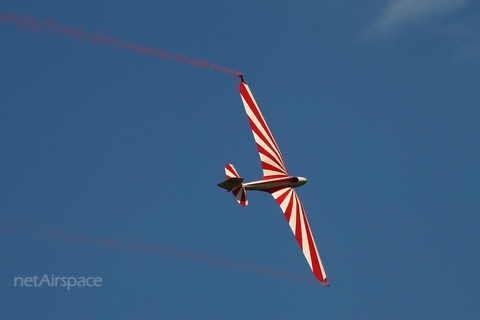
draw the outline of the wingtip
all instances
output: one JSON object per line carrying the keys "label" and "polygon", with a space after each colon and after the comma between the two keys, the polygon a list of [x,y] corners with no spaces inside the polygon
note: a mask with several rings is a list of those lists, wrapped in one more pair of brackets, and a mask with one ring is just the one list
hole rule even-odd
{"label": "wingtip", "polygon": [[326,286],[330,286],[330,285],[327,280],[327,278],[326,278],[322,281],[322,285],[323,284]]}

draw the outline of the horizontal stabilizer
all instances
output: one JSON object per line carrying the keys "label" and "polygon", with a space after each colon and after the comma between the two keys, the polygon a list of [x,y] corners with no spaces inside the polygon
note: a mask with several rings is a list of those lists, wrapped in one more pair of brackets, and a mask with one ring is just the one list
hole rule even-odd
{"label": "horizontal stabilizer", "polygon": [[235,188],[243,184],[244,178],[230,178],[218,184],[218,186],[230,192],[231,191]]}

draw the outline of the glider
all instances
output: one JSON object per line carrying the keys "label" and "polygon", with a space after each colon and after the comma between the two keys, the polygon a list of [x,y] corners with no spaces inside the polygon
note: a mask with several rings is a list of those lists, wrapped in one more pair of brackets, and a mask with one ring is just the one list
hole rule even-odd
{"label": "glider", "polygon": [[240,205],[245,206],[249,203],[246,196],[246,190],[256,190],[270,193],[274,198],[281,208],[288,223],[313,273],[322,284],[328,286],[326,275],[309,225],[303,205],[294,189],[305,184],[307,180],[302,177],[288,175],[282,155],[248,86],[240,75],[241,81],[239,85],[240,94],[243,102],[260,157],[264,177],[258,181],[244,183],[244,179],[240,177],[232,164],[225,165],[226,180],[217,185],[233,194]]}

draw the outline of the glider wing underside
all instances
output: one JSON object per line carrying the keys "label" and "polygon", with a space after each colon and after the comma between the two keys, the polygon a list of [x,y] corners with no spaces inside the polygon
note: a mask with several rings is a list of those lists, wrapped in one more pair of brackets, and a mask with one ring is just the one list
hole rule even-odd
{"label": "glider wing underside", "polygon": [[280,206],[289,225],[314,275],[324,284],[328,286],[325,270],[324,269],[312,234],[309,225],[303,205],[294,189],[290,187],[282,187],[267,191],[272,194],[272,195]]}
{"label": "glider wing underside", "polygon": [[257,147],[259,153],[263,171],[264,179],[273,178],[284,177],[288,176],[282,155],[276,143],[250,90],[247,84],[242,81],[239,86],[241,96],[248,118]]}

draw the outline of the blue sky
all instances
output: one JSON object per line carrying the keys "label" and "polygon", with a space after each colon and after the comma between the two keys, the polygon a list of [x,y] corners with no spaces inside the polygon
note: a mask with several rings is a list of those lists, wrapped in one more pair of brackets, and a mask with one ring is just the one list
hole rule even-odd
{"label": "blue sky", "polygon": [[[249,192],[249,206],[240,208],[233,197],[215,185],[224,179],[224,165],[231,162],[248,182],[261,177],[260,163],[238,91],[238,77],[50,32],[29,30],[10,23],[0,23],[0,253],[0,316],[5,319],[46,318],[84,319],[177,318],[285,319],[289,318],[362,319],[449,318],[476,319],[480,316],[480,254],[480,148],[480,5],[473,0],[309,1],[264,4],[257,1],[141,1],[4,1],[0,6],[0,15],[8,11],[43,22],[52,19],[55,23],[133,43],[214,63],[243,73],[283,153],[289,173],[306,177],[309,182],[297,191],[303,201],[331,287],[308,283],[315,280],[278,206],[269,194]],[[14,287],[14,277],[44,276],[102,277],[101,288]]]}

